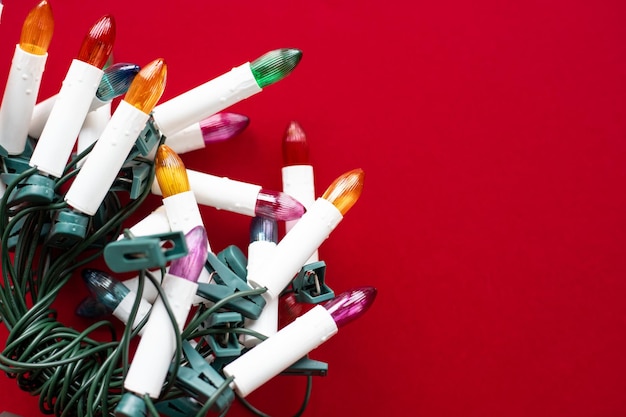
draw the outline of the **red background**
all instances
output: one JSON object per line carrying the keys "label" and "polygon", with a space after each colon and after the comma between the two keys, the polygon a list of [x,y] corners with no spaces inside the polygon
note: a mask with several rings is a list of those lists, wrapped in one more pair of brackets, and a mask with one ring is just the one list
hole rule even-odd
{"label": "red background", "polygon": [[[330,363],[330,375],[315,380],[308,416],[371,415],[466,416],[619,416],[626,414],[626,311],[625,294],[626,182],[626,4],[622,1],[516,1],[356,2],[324,1],[228,2],[176,1],[172,2],[51,0],[57,24],[39,97],[54,95],[87,30],[102,14],[113,14],[117,22],[116,61],[144,64],[160,56],[167,60],[169,72],[165,101],[273,48],[298,47],[305,53],[302,62],[290,77],[230,109],[250,116],[250,128],[234,140],[183,156],[187,167],[280,190],[281,138],[289,120],[298,120],[308,134],[319,195],[341,173],[360,166],[367,173],[363,196],[319,250],[328,267],[327,282],[337,293],[357,285],[375,285],[380,293],[371,310],[313,353],[313,357]],[[202,211],[214,251],[231,244],[246,248],[249,218],[208,208]],[[254,393],[253,402],[271,414],[286,416],[297,410],[304,384],[300,379],[280,379]],[[36,2],[6,0],[0,28],[0,74],[6,74],[24,17]],[[28,416],[37,416],[36,399],[18,391],[14,381],[0,376],[0,409]],[[78,280],[67,302],[69,312],[84,293]],[[158,205],[158,198],[150,199],[142,215]],[[68,324],[83,325],[69,313],[63,316]],[[248,413],[235,405],[230,415],[243,416]]]}

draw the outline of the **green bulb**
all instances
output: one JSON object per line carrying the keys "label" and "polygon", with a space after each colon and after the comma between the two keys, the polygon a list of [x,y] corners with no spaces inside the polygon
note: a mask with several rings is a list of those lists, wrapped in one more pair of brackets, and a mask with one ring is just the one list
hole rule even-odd
{"label": "green bulb", "polygon": [[290,74],[300,61],[302,57],[302,53],[300,50],[291,48],[284,48],[271,51],[254,60],[251,64],[251,70],[259,87],[263,88],[277,82]]}

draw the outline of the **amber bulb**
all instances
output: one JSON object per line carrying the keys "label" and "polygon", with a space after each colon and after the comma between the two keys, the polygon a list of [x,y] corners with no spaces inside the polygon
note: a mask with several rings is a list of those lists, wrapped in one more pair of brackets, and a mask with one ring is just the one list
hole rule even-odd
{"label": "amber bulb", "polygon": [[151,62],[142,68],[135,77],[130,85],[128,90],[124,98],[125,101],[147,114],[150,113],[163,94],[165,87],[167,75],[167,66],[164,59],[160,58]]}
{"label": "amber bulb", "polygon": [[87,63],[98,68],[103,68],[107,61],[112,51],[116,34],[115,25],[115,21],[113,17],[109,15],[105,15],[98,20],[91,28],[85,37],[81,46],[77,59]]}
{"label": "amber bulb", "polygon": [[190,191],[191,190],[185,166],[181,158],[167,145],[160,145],[156,153],[155,162],[155,175],[163,196],[165,198],[181,193]]}
{"label": "amber bulb", "polygon": [[364,171],[358,168],[345,173],[336,179],[327,189],[323,195],[322,198],[332,203],[341,213],[343,216],[354,205],[360,196],[363,188],[364,178]]}
{"label": "amber bulb", "polygon": [[51,7],[47,0],[43,0],[29,12],[22,27],[19,45],[23,51],[36,55],[45,55],[49,47],[52,37],[54,29],[54,20]]}

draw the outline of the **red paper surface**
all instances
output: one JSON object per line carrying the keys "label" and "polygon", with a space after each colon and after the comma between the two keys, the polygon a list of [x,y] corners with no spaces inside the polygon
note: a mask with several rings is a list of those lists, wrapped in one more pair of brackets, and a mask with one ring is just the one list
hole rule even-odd
{"label": "red paper surface", "polygon": [[[305,55],[293,75],[229,110],[250,116],[251,126],[237,139],[183,155],[186,167],[278,189],[281,185],[281,138],[289,120],[298,120],[308,135],[319,195],[339,174],[359,166],[367,172],[363,196],[319,250],[327,266],[327,283],[336,293],[360,285],[376,285],[380,295],[369,312],[312,353],[312,357],[329,363],[329,376],[315,379],[308,416],[374,415],[465,416],[618,416],[626,414],[626,280],[626,193],[626,37],[625,2],[452,0],[433,2],[180,2],[51,0],[57,24],[40,93],[41,99],[55,94],[90,25],[107,12],[117,19],[116,61],[143,64],[163,56],[169,67],[165,101],[273,48],[298,47]],[[297,411],[304,388],[304,379],[278,378],[254,393],[250,401],[270,414],[285,416]],[[246,249],[250,218],[205,207],[202,215],[215,252],[233,243]],[[24,17],[35,1],[6,0],[0,28],[0,81],[3,85]],[[37,417],[37,399],[19,391],[14,381],[0,375],[0,410]],[[86,326],[71,311],[86,292],[78,278],[62,295],[61,321],[77,327]],[[142,215],[159,205],[156,196],[148,201]],[[229,415],[244,416],[250,414],[235,404]]]}

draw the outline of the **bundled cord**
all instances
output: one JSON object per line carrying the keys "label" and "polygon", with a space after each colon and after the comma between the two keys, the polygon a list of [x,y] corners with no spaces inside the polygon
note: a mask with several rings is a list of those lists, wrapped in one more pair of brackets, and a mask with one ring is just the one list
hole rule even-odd
{"label": "bundled cord", "polygon": [[[0,369],[16,381],[21,389],[39,397],[39,407],[42,413],[60,416],[112,416],[122,396],[124,378],[129,366],[130,342],[142,329],[147,317],[134,329],[128,324],[119,338],[114,324],[107,320],[98,321],[80,332],[59,322],[52,305],[59,292],[75,272],[101,256],[106,243],[116,239],[124,228],[124,222],[142,203],[150,192],[151,181],[146,182],[139,196],[125,205],[121,204],[119,192],[111,191],[106,196],[106,217],[100,227],[92,229],[85,239],[64,250],[47,245],[46,236],[56,212],[68,207],[58,194],[47,204],[22,203],[12,205],[10,197],[17,187],[37,171],[35,167],[22,172],[8,187],[0,203],[0,231],[2,238],[2,284],[0,288],[0,312],[4,324],[9,331],[5,347],[0,354]],[[201,340],[208,335],[237,338],[240,334],[248,334],[263,340],[265,336],[243,327],[203,329],[202,323],[235,299],[262,294],[264,289],[233,293],[209,307],[199,306],[184,332],[176,332],[177,344],[173,364],[160,399],[169,400],[187,396],[176,386],[177,369],[187,363],[182,350],[182,340]],[[164,301],[174,329],[178,328],[158,280],[148,271],[140,271],[137,293],[142,294],[147,279],[155,287]],[[197,410],[196,417],[205,416],[232,380],[227,377],[211,397]],[[69,163],[64,175],[55,182],[53,189],[57,190],[77,173],[75,166],[91,149],[91,147]],[[303,413],[310,398],[312,379],[309,375],[303,404],[295,415],[299,416]],[[149,396],[143,396],[148,412],[155,417],[159,416],[155,403]],[[89,335],[103,329],[110,333],[110,341],[97,341]],[[141,297],[136,297],[128,322],[133,323],[137,314]],[[241,402],[253,413],[260,416],[268,416],[241,397]],[[205,357],[212,354],[206,343],[198,343],[196,349]],[[154,165],[148,160],[144,160],[150,167],[150,178],[154,178]],[[17,235],[16,241],[11,245],[9,241]],[[228,406],[220,414],[225,415],[228,411]]]}

